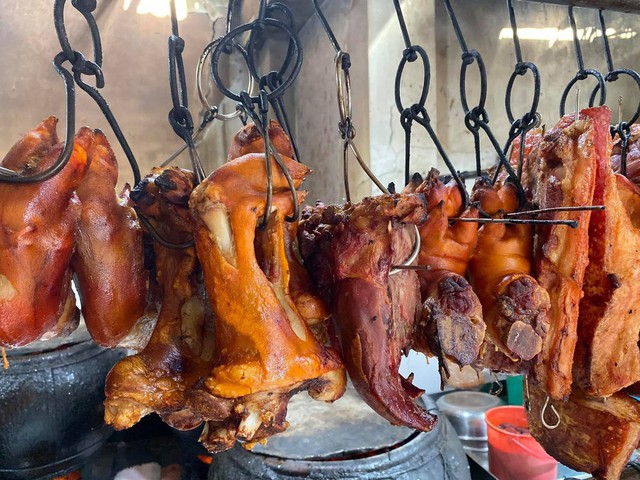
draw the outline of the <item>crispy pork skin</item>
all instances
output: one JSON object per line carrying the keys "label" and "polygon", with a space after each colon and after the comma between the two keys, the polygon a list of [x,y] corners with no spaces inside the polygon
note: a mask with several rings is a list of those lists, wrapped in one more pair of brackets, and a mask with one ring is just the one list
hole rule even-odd
{"label": "crispy pork skin", "polygon": [[[578,227],[573,229],[563,225],[549,225],[537,226],[534,247],[534,275],[540,285],[548,292],[551,306],[549,313],[549,329],[544,339],[542,349],[535,362],[532,373],[536,381],[555,399],[561,399],[570,395],[572,380],[572,368],[577,335],[578,316],[585,270],[588,263],[590,211],[564,211],[544,214],[537,218],[578,221]],[[582,112],[576,120],[573,115],[565,115],[557,125],[546,133],[541,147],[541,154],[537,167],[536,193],[533,202],[541,208],[592,205],[596,173],[596,119]]]}
{"label": "crispy pork skin", "polygon": [[585,294],[580,304],[580,315],[578,325],[579,340],[577,346],[574,373],[579,384],[588,394],[601,397],[609,396],[623,388],[640,380],[640,350],[638,345],[640,327],[640,231],[635,224],[639,219],[635,216],[640,200],[640,189],[624,177],[613,173],[610,160],[611,140],[608,127],[610,112],[603,108],[586,110],[585,114],[593,118],[596,129],[595,141],[597,164],[596,183],[593,201],[594,205],[604,205],[607,209],[592,212],[589,230],[589,263],[586,270],[583,289]]}

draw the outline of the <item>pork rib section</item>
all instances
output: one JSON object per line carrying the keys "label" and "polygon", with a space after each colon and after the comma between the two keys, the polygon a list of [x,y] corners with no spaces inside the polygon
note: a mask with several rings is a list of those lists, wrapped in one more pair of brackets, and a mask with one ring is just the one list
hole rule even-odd
{"label": "pork rib section", "polygon": [[[346,374],[337,353],[318,342],[299,313],[289,293],[289,271],[284,239],[285,217],[293,213],[293,198],[285,177],[274,159],[270,158],[273,175],[273,198],[267,229],[273,245],[263,250],[269,254],[267,273],[260,268],[255,251],[256,228],[266,209],[267,174],[264,154],[249,153],[227,163],[219,168],[194,190],[190,203],[196,222],[195,240],[197,253],[203,269],[209,300],[216,317],[216,345],[214,363],[195,398],[208,421],[200,441],[212,451],[226,450],[239,440],[249,446],[287,428],[286,411],[289,398],[297,392],[307,390],[314,399],[333,402],[343,394],[346,384]],[[285,165],[298,188],[310,170],[305,166],[284,156]],[[232,414],[223,418],[217,415],[206,416],[207,404],[214,408],[220,401],[232,403]],[[296,192],[302,201],[303,192]]]}
{"label": "pork rib section", "polygon": [[361,203],[339,206],[319,206],[305,210],[298,235],[303,258],[321,293],[332,307],[335,326],[339,337],[344,360],[351,379],[360,396],[379,414],[395,425],[404,425],[423,431],[431,430],[438,419],[413,401],[422,392],[399,374],[398,370],[402,353],[412,348],[414,331],[420,304],[419,282],[415,272],[405,270],[390,276],[391,266],[404,263],[411,253],[416,242],[414,225],[423,223],[427,214],[425,196],[417,193],[365,198]]}

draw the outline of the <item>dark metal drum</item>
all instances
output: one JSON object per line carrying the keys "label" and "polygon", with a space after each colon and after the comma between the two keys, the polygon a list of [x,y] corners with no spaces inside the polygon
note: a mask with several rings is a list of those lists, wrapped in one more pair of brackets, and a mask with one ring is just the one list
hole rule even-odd
{"label": "dark metal drum", "polygon": [[10,367],[6,370],[0,369],[0,478],[7,480],[19,480],[53,476],[80,467],[87,458],[101,447],[111,433],[111,429],[105,426],[103,420],[104,383],[106,375],[115,362],[125,355],[122,351],[100,348],[91,341],[85,331],[81,331],[66,339],[37,343],[29,347],[7,351]]}
{"label": "dark metal drum", "polygon": [[[469,480],[470,476],[467,460],[461,444],[444,415],[440,415],[437,427],[429,433],[419,433],[406,428],[393,427],[371,410],[357,395],[353,389],[348,389],[344,397],[331,405],[313,401],[301,394],[295,397],[290,404],[288,419],[291,424],[289,430],[270,439],[266,445],[258,445],[251,453],[238,446],[231,450],[215,456],[209,472],[209,480],[233,480],[266,479],[279,480],[300,478],[330,480],[346,479],[407,480]],[[435,410],[436,406],[426,395],[423,399],[428,409]]]}

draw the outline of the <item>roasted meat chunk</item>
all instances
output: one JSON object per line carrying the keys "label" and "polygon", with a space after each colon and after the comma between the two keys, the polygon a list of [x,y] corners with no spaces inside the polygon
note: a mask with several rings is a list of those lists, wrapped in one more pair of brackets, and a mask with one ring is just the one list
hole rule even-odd
{"label": "roasted meat chunk", "polygon": [[[549,313],[549,328],[540,353],[536,359],[532,374],[537,383],[555,399],[561,399],[570,395],[572,380],[572,368],[577,335],[577,327],[584,274],[588,261],[590,211],[562,211],[546,213],[537,218],[572,220],[578,221],[578,227],[574,229],[563,225],[538,225],[534,248],[534,275],[540,285],[548,292],[551,306]],[[542,209],[556,207],[592,205],[596,172],[596,158],[597,122],[608,120],[595,117],[582,110],[577,120],[574,115],[565,115],[555,127],[546,133],[541,148],[541,155],[537,167],[534,203]]]}
{"label": "roasted meat chunk", "polygon": [[422,306],[419,321],[416,328],[414,348],[428,356],[438,356],[440,370],[443,381],[448,375],[448,362],[461,366],[470,365],[476,361],[484,338],[485,328],[480,301],[464,276],[477,239],[478,225],[474,222],[457,222],[450,226],[449,217],[477,218],[479,210],[473,205],[462,212],[462,197],[455,181],[443,182],[438,178],[438,170],[432,169],[424,180],[416,173],[404,191],[424,194],[427,202],[428,216],[426,222],[419,226],[421,244],[417,263],[424,269],[416,270],[420,283]]}
{"label": "roasted meat chunk", "polygon": [[118,174],[118,167],[115,155],[103,133],[99,130],[94,130],[84,127],[76,134],[76,142],[82,146],[87,153],[90,164],[88,172],[77,192],[83,207],[76,234],[76,249],[72,258],[72,267],[82,307],[82,314],[88,330],[95,342],[104,347],[124,346],[141,349],[148,340],[155,320],[155,315],[146,315],[148,274],[144,267],[142,232],[136,213],[128,204],[128,185],[119,198],[115,191]]}
{"label": "roasted meat chunk", "polygon": [[[81,205],[75,192],[82,182],[88,167],[87,154],[81,146],[76,144],[66,165],[56,176],[38,183],[22,184],[0,183],[0,346],[12,347],[25,345],[35,340],[49,338],[67,333],[76,328],[79,320],[79,313],[75,305],[75,297],[71,289],[71,257],[74,250],[76,229],[81,212]],[[34,130],[26,135],[8,152],[1,165],[16,172],[30,175],[47,170],[57,161],[63,149],[63,144],[58,143],[56,132],[57,119],[50,117]]]}
{"label": "roasted meat chunk", "polygon": [[556,409],[560,424],[554,429],[547,429],[541,420],[547,392],[530,382],[528,390],[531,408],[528,414],[528,424],[530,432],[549,454],[563,464],[578,471],[591,473],[598,480],[618,480],[628,460],[640,441],[640,403],[624,394],[618,393],[606,399],[590,398],[578,389],[574,389],[566,402],[550,401],[545,412],[545,420],[549,426],[557,422],[552,408]]}
{"label": "roasted meat chunk", "polygon": [[597,163],[596,183],[593,201],[594,205],[604,205],[606,209],[592,212],[589,229],[589,263],[586,269],[583,288],[584,296],[580,304],[580,315],[578,323],[579,338],[573,372],[581,388],[592,396],[606,397],[640,380],[640,350],[638,344],[640,336],[640,260],[637,255],[640,250],[640,231],[637,226],[639,219],[636,214],[640,201],[640,189],[626,178],[612,172],[610,160],[611,140],[608,127],[609,111],[602,108],[587,110],[586,114],[594,117],[596,132],[595,142]]}
{"label": "roasted meat chunk", "polygon": [[[198,266],[194,247],[182,248],[169,248],[155,241],[155,281],[153,288],[159,290],[161,306],[156,326],[147,345],[140,353],[124,358],[112,368],[106,380],[105,422],[118,430],[131,427],[145,415],[155,411],[169,424],[180,429],[194,428],[203,421],[202,416],[187,407],[191,388],[207,374],[212,364],[213,352],[213,319],[197,281]],[[132,195],[141,214],[145,216],[162,239],[177,244],[188,241],[192,236],[193,223],[188,205],[188,199],[193,187],[193,173],[173,167],[164,170],[156,169],[141,182]]]}
{"label": "roasted meat chunk", "polygon": [[[630,135],[627,146],[626,165],[626,175],[635,185],[640,185],[640,124],[630,124]],[[611,162],[614,172],[620,173],[620,167],[622,148],[622,142],[620,136],[615,136],[611,158]]]}
{"label": "roasted meat chunk", "polygon": [[437,418],[412,401],[422,392],[398,373],[402,352],[411,349],[420,302],[418,277],[414,271],[404,270],[392,275],[393,265],[403,264],[410,256],[415,244],[415,225],[423,223],[427,214],[425,197],[419,194],[397,194],[392,196],[370,197],[358,203],[341,206],[319,206],[305,210],[298,234],[302,256],[321,293],[332,308],[335,326],[349,375],[360,396],[379,414],[394,424],[407,426],[424,431],[432,430]]}
{"label": "roasted meat chunk", "polygon": [[[533,230],[531,225],[521,224],[487,223],[479,229],[477,245],[469,263],[468,274],[472,285],[482,304],[484,319],[487,326],[487,341],[498,351],[519,364],[519,368],[526,369],[525,362],[534,358],[542,349],[542,342],[548,328],[547,314],[550,307],[549,296],[531,275],[533,251]],[[505,213],[514,212],[518,206],[517,190],[503,175],[493,186],[487,177],[479,179],[474,187],[472,199],[480,204],[482,210],[488,214],[502,218]],[[489,368],[497,367],[490,364],[484,364]]]}
{"label": "roasted meat chunk", "polygon": [[[222,165],[194,190],[189,202],[196,221],[196,250],[203,269],[206,287],[216,320],[216,346],[213,366],[201,386],[194,394],[194,403],[208,421],[200,441],[214,452],[231,448],[236,440],[246,443],[247,447],[285,429],[287,403],[293,394],[306,389],[315,400],[334,401],[343,394],[346,384],[345,370],[336,352],[318,342],[301,316],[290,294],[289,268],[284,237],[285,217],[292,214],[293,198],[285,177],[274,160],[270,158],[273,175],[272,209],[269,213],[265,242],[260,242],[264,272],[259,266],[255,249],[256,228],[265,211],[267,183],[265,154],[250,153]],[[298,188],[309,171],[307,167],[284,156],[284,162]],[[224,416],[220,413],[228,404],[232,407]],[[301,201],[304,192],[296,192]]]}

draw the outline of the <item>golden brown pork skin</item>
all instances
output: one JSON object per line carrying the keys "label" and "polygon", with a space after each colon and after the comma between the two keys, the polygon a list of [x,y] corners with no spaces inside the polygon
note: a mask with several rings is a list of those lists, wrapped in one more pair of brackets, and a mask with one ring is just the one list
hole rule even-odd
{"label": "golden brown pork skin", "polygon": [[82,313],[88,330],[95,342],[101,346],[112,347],[125,344],[130,347],[142,348],[149,338],[155,318],[145,315],[148,274],[144,267],[142,232],[136,213],[128,204],[128,186],[119,198],[115,192],[118,174],[118,167],[115,155],[102,131],[83,127],[76,135],[76,142],[84,148],[87,153],[90,165],[87,175],[77,190],[83,208],[76,234],[76,249],[72,258],[72,267],[82,307]]}
{"label": "golden brown pork skin", "polygon": [[[68,164],[55,176],[42,182],[27,184],[0,183],[0,345],[11,347],[22,346],[38,339],[50,338],[72,331],[78,325],[79,313],[75,306],[75,297],[71,289],[71,274],[70,263],[75,244],[75,233],[82,208],[75,192],[80,185],[89,166],[85,149],[75,144]],[[63,149],[63,144],[59,143],[56,133],[57,118],[49,117],[33,131],[24,136],[7,154],[2,163],[3,167],[29,175],[45,171],[57,161]]]}
{"label": "golden brown pork skin", "polygon": [[[255,232],[266,206],[266,171],[264,154],[250,153],[230,161],[219,168],[194,190],[190,203],[196,222],[196,250],[203,269],[210,303],[216,316],[216,349],[214,365],[194,400],[203,410],[215,410],[221,402],[233,404],[232,413],[226,417],[205,414],[207,424],[200,440],[213,452],[231,448],[237,439],[249,446],[287,428],[286,409],[290,397],[298,391],[307,390],[314,399],[333,402],[343,394],[346,384],[344,368],[336,353],[318,343],[299,313],[289,294],[289,271],[284,239],[284,218],[293,211],[293,198],[284,176],[272,157],[273,185],[273,201],[268,226],[271,245],[267,250],[269,267],[265,273],[258,264],[255,251]],[[298,188],[310,170],[305,166],[284,156],[285,164]],[[304,198],[303,192],[297,192],[300,200]]]}

